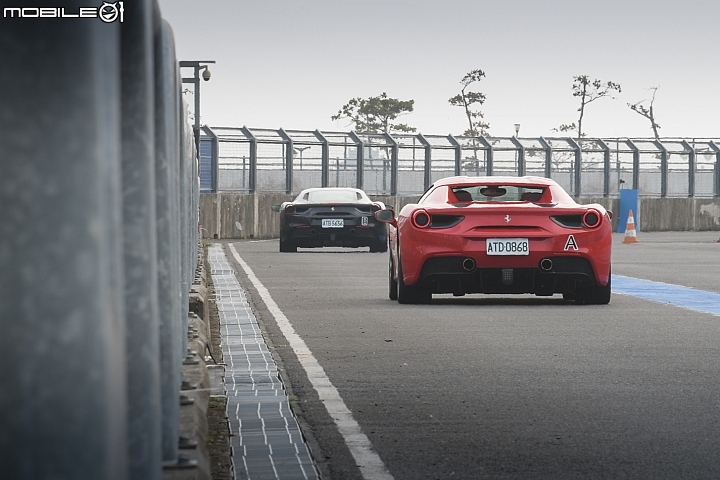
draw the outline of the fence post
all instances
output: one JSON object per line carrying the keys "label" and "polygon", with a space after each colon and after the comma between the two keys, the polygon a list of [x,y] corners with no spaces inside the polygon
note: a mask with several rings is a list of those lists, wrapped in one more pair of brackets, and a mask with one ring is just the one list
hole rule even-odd
{"label": "fence post", "polygon": [[423,191],[426,191],[430,187],[431,183],[431,167],[432,155],[431,146],[425,137],[421,134],[417,134],[416,137],[424,147],[424,168],[423,172],[424,186]]}
{"label": "fence post", "polygon": [[695,195],[695,181],[696,159],[696,152],[692,145],[684,139],[682,143],[685,148],[688,149],[688,197],[693,198]]}
{"label": "fence post", "polygon": [[283,138],[285,147],[286,149],[285,154],[286,176],[285,181],[286,185],[285,194],[291,194],[293,190],[293,169],[294,147],[293,141],[282,128],[277,131],[279,136]]}
{"label": "fence post", "polygon": [[219,191],[219,140],[218,136],[214,133],[210,127],[207,127],[207,132],[211,135],[213,139],[212,144],[212,164],[213,168],[212,181],[212,192],[215,193]]}
{"label": "fence post", "polygon": [[714,177],[714,187],[713,191],[714,193],[714,197],[720,197],[720,148],[713,140],[708,143],[715,153],[716,160],[715,161],[713,179]]}
{"label": "fence post", "polygon": [[626,138],[626,144],[629,146],[633,153],[633,178],[632,189],[639,191],[639,182],[640,160],[640,153],[638,147],[634,144],[632,140]]}
{"label": "fence post", "polygon": [[[204,193],[216,193],[218,189],[219,168],[218,163],[219,141],[218,137],[210,127],[204,125],[199,128],[200,131],[198,143],[200,146],[199,152],[201,189],[205,187]],[[210,156],[207,161],[203,161],[204,157],[202,153],[204,152],[203,143],[210,143]],[[203,176],[203,171],[209,171],[209,178]],[[203,133],[210,140],[203,140]],[[206,180],[205,184],[202,183]]]}
{"label": "fence post", "polygon": [[[87,20],[59,21],[55,18],[6,19],[0,33],[1,88],[4,93],[0,121],[0,142],[5,152],[0,183],[0,252],[0,323],[2,330],[0,337],[0,471],[3,478],[23,480],[42,478],[104,479],[127,480],[127,445],[125,324],[122,261],[122,212],[120,185],[119,25]],[[80,2],[67,1],[64,6],[75,11]]]}
{"label": "fence post", "polygon": [[477,139],[484,145],[487,150],[486,174],[488,176],[492,176],[493,172],[494,150],[492,146],[486,138],[482,136],[478,136]]}
{"label": "fence post", "polygon": [[454,138],[453,134],[447,135],[448,142],[453,146],[454,152],[454,175],[459,176],[461,171],[462,157],[462,148],[458,141]]}
{"label": "fence post", "polygon": [[356,154],[357,161],[356,162],[356,188],[363,189],[364,185],[364,143],[357,135],[354,131],[349,132],[350,137],[355,143],[357,151]]}
{"label": "fence post", "polygon": [[525,175],[525,149],[516,137],[511,137],[511,141],[518,149],[518,163],[517,176],[519,177]]}
{"label": "fence post", "polygon": [[603,140],[598,138],[597,141],[603,150],[603,197],[609,197],[610,191],[610,180],[611,158],[611,152],[609,147]]}
{"label": "fence post", "polygon": [[581,175],[580,170],[582,166],[582,152],[580,144],[573,139],[568,137],[567,140],[570,145],[574,148],[575,159],[574,164],[574,192],[571,193],[575,198],[580,197],[581,193]]}
{"label": "fence post", "polygon": [[539,141],[545,150],[545,164],[544,173],[546,178],[551,178],[551,174],[552,172],[551,168],[552,156],[552,149],[549,143],[543,137],[539,137]]}
{"label": "fence post", "polygon": [[246,137],[250,140],[249,176],[248,181],[248,187],[249,193],[256,193],[257,183],[257,139],[247,127],[242,127],[241,130]]}
{"label": "fence post", "polygon": [[321,187],[329,187],[329,142],[319,130],[314,130],[315,137],[322,142],[321,149]]}
{"label": "fence post", "polygon": [[661,190],[660,194],[661,198],[667,197],[668,183],[668,154],[667,150],[661,142],[656,140],[652,143],[660,150],[661,160]]}
{"label": "fence post", "polygon": [[385,137],[391,144],[391,153],[390,164],[391,174],[390,191],[390,195],[397,195],[398,171],[398,167],[399,147],[397,141],[389,134],[385,132]]}

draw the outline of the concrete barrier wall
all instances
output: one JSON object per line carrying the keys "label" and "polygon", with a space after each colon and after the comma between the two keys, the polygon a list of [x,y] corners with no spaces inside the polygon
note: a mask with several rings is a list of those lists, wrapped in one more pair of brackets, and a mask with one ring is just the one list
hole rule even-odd
{"label": "concrete barrier wall", "polygon": [[657,198],[640,198],[640,231],[715,231],[720,230],[720,199],[676,198],[661,199]]}
{"label": "concrete barrier wall", "polygon": [[271,206],[294,199],[294,195],[272,193],[262,194],[247,194],[219,193],[217,194],[202,194],[200,201],[200,224],[203,238],[220,239],[240,238],[249,239],[274,238],[278,236],[280,226],[279,215],[271,210]]}
{"label": "concrete barrier wall", "polygon": [[[294,199],[294,195],[272,193],[262,194],[245,194],[220,193],[200,195],[200,221],[203,238],[220,239],[258,239],[277,238],[279,231],[279,214],[271,210],[271,206]],[[640,231],[720,231],[720,199],[710,198],[652,198],[642,197],[640,201],[640,213],[636,212],[636,221]],[[597,203],[616,213],[613,220],[613,231],[617,231],[619,199],[599,197],[582,197],[579,203],[586,204]],[[415,202],[421,197],[370,196],[372,199],[393,206],[397,212],[407,204]]]}

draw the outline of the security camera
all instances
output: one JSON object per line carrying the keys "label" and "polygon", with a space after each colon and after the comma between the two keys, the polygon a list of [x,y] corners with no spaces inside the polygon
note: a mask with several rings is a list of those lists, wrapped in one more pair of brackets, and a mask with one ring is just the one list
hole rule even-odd
{"label": "security camera", "polygon": [[202,74],[202,77],[204,81],[209,81],[211,77],[211,73],[207,67],[206,66]]}

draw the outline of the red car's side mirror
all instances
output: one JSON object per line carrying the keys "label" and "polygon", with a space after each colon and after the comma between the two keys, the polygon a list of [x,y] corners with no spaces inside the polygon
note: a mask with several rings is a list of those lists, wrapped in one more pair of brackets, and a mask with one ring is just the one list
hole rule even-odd
{"label": "red car's side mirror", "polygon": [[391,209],[383,209],[385,210],[380,210],[374,213],[374,216],[378,221],[386,223],[394,223],[395,219],[394,211]]}

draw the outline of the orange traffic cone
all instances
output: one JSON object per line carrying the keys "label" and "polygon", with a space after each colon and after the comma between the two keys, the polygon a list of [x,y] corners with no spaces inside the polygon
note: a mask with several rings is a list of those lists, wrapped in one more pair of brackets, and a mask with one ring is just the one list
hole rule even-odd
{"label": "orange traffic cone", "polygon": [[625,244],[638,243],[637,235],[636,233],[634,221],[633,214],[632,210],[629,210],[624,239],[623,238],[623,243]]}

